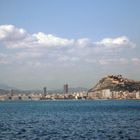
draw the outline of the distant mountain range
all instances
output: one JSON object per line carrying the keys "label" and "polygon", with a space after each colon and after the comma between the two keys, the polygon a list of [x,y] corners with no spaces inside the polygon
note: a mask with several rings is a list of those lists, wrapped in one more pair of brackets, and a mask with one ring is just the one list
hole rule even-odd
{"label": "distant mountain range", "polygon": [[[76,87],[74,88],[70,87],[69,89],[68,87],[68,92],[75,92],[88,91],[88,88],[80,87]],[[48,90],[48,92],[52,92],[57,93],[55,92],[62,93],[63,93],[63,89],[57,89],[55,90]]]}
{"label": "distant mountain range", "polygon": [[5,84],[0,83],[0,89],[7,90],[13,89],[17,89],[17,88],[9,86]]}
{"label": "distant mountain range", "polygon": [[[1,92],[7,90],[5,91],[13,89],[17,91],[18,92],[30,93],[31,92],[43,92],[43,90],[21,90],[17,88],[10,86],[9,86],[5,84],[0,84],[0,90]],[[83,87],[78,87],[74,88],[70,87],[69,90],[69,92],[77,92],[84,91],[88,91],[88,89]],[[53,93],[63,93],[63,89],[57,89],[53,90],[48,90],[48,92]]]}

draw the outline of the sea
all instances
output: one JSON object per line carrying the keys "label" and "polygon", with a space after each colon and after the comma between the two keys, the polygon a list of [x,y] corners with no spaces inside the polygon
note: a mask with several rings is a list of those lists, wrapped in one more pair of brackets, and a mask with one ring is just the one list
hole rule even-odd
{"label": "sea", "polygon": [[52,101],[0,101],[0,140],[140,140],[140,100],[61,100],[59,101],[56,100]]}

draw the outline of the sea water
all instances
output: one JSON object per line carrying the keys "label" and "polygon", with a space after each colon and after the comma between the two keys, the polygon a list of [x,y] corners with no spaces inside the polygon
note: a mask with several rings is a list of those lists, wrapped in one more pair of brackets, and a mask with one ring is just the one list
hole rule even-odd
{"label": "sea water", "polygon": [[140,101],[138,100],[83,100],[76,101],[72,100],[68,100],[66,101],[8,101],[0,102],[0,140],[118,140],[122,139],[127,140],[140,140]]}

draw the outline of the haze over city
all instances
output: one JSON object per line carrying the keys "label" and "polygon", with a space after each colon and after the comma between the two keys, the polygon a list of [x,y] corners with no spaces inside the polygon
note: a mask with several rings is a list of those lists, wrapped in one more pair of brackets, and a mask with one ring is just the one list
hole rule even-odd
{"label": "haze over city", "polygon": [[111,0],[69,0],[71,1],[61,0],[57,1],[53,0],[43,0],[39,1],[27,0],[22,1],[14,0],[10,1],[6,0],[1,0],[0,3],[0,82],[8,85],[22,89],[42,89],[42,87],[46,86],[51,89],[62,88],[63,84],[67,83],[72,87],[86,87],[88,88],[95,84],[99,79],[105,75],[112,74],[121,74],[125,76],[136,80],[140,80],[139,69],[140,71],[140,42],[139,38],[140,34],[140,0],[119,0],[115,1]]}

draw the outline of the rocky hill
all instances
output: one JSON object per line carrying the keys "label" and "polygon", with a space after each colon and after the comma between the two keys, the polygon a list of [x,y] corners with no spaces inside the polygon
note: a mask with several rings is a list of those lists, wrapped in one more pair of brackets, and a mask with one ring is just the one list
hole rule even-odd
{"label": "rocky hill", "polygon": [[106,89],[110,89],[110,91],[130,91],[128,92],[136,91],[140,90],[140,81],[136,81],[132,80],[122,77],[122,75],[109,75],[103,78],[92,88],[87,92],[91,92],[98,91]]}

